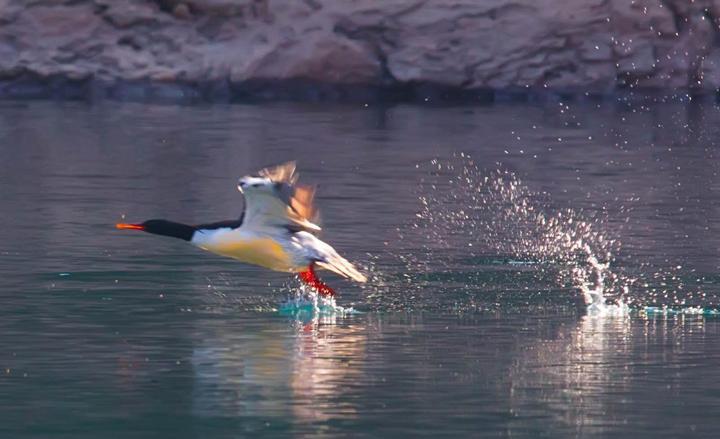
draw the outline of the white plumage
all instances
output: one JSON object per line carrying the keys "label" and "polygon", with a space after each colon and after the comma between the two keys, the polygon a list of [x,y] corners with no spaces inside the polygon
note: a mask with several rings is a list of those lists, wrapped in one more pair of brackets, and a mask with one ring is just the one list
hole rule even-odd
{"label": "white plumage", "polygon": [[322,229],[314,223],[317,213],[313,205],[314,188],[297,184],[298,177],[294,161],[275,167],[261,170],[258,176],[247,176],[240,179],[238,187],[245,197],[245,212],[239,227],[198,228],[192,236],[191,243],[205,250],[278,271],[293,272],[312,272],[312,266],[316,265],[358,282],[365,282],[367,278],[348,261],[337,253],[334,248],[314,235]]}

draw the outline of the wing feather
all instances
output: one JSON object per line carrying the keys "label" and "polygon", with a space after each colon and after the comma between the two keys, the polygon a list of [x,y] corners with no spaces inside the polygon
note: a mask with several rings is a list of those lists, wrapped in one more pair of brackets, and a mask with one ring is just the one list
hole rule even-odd
{"label": "wing feather", "polygon": [[316,216],[316,210],[313,203],[315,191],[315,188],[311,186],[296,186],[293,195],[290,199],[290,205],[296,214],[302,218],[309,221],[314,221]]}
{"label": "wing feather", "polygon": [[268,167],[260,170],[258,174],[262,177],[267,178],[273,182],[280,183],[285,183],[291,186],[297,182],[299,176],[296,172],[296,161],[291,161],[272,167]]}
{"label": "wing feather", "polygon": [[244,191],[246,204],[246,210],[245,223],[249,226],[259,227],[268,226],[284,226],[298,231],[303,230],[316,233],[322,229],[315,223],[318,213],[313,203],[315,188],[311,186],[297,184],[299,176],[296,171],[296,162],[288,162],[280,165],[263,169],[258,173],[260,177],[268,180],[273,183],[271,188],[265,188],[261,190],[248,189]]}

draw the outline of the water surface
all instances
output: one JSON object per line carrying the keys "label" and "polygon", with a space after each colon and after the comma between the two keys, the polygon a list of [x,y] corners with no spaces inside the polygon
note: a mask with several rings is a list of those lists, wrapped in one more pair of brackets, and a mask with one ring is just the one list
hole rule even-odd
{"label": "water surface", "polygon": [[[709,313],[718,306],[719,198],[717,148],[720,114],[712,105],[668,103],[649,107],[594,104],[497,105],[484,107],[246,105],[186,107],[107,103],[4,102],[0,106],[0,258],[0,437],[22,438],[319,436],[323,437],[434,436],[515,437],[715,437],[720,413],[720,319]],[[179,241],[114,230],[113,223],[163,217],[192,223],[235,218],[243,210],[235,179],[263,166],[297,158],[304,182],[317,183],[326,241],[371,272],[373,282],[365,289],[326,274],[325,279],[340,291],[338,304],[359,311],[350,314],[293,316],[278,311],[299,288],[289,277],[206,254]],[[619,280],[605,290],[610,300],[631,303],[632,312],[623,316],[587,315],[579,287],[562,274],[587,263],[584,258],[559,260],[553,246],[526,221],[500,212],[473,199],[477,182],[496,172],[514,177],[503,180],[548,219],[569,211],[575,223],[561,222],[563,233],[576,234],[578,220],[592,225],[592,249],[610,249],[613,255],[595,254]],[[647,305],[681,310],[699,306],[706,314],[646,312]],[[469,165],[477,180],[458,179]],[[481,224],[492,236],[472,230]],[[512,206],[519,198],[498,198]],[[604,247],[597,236],[614,242]]]}

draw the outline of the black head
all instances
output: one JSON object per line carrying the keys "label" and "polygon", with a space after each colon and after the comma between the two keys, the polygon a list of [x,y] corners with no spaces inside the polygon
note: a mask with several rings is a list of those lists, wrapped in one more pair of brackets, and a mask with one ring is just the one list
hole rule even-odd
{"label": "black head", "polygon": [[117,228],[122,229],[138,230],[153,234],[178,238],[186,241],[190,241],[196,229],[194,226],[160,219],[152,219],[139,224],[126,224],[122,223],[116,225]]}

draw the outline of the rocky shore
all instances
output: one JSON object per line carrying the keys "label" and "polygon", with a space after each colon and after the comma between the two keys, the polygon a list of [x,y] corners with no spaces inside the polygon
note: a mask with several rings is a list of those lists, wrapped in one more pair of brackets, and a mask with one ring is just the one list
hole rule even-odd
{"label": "rocky shore", "polygon": [[720,0],[251,0],[0,0],[0,98],[38,98],[185,101],[238,101],[262,99],[329,100],[511,99],[554,93],[566,95],[599,96],[649,91],[671,94],[679,91],[714,97],[720,85]]}

